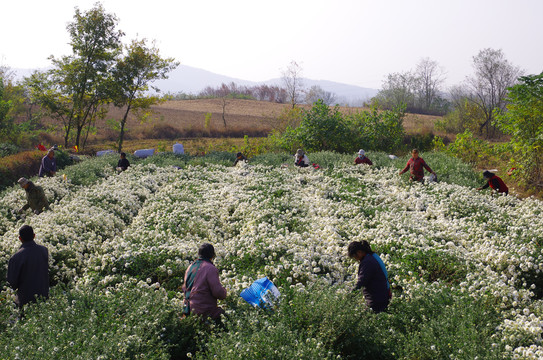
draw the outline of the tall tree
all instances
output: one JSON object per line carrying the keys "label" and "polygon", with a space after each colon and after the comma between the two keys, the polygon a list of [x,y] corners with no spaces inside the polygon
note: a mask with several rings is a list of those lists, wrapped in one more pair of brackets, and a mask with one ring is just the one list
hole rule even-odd
{"label": "tall tree", "polygon": [[387,109],[391,109],[399,107],[404,107],[410,110],[414,108],[415,104],[415,90],[417,86],[417,78],[412,72],[408,71],[409,72],[395,73],[387,74],[387,78],[383,83],[382,88],[372,101],[377,102],[379,106]]}
{"label": "tall tree", "polygon": [[488,48],[480,51],[477,56],[473,56],[473,65],[475,73],[466,80],[467,87],[470,94],[469,99],[483,112],[484,116],[479,125],[479,131],[481,135],[486,128],[486,136],[491,137],[495,135],[495,126],[493,125],[494,115],[496,110],[504,110],[506,103],[505,99],[507,94],[507,89],[515,84],[518,77],[522,74],[522,70],[518,67],[511,64],[505,57],[502,51]]}
{"label": "tall tree", "polygon": [[422,58],[416,66],[415,74],[417,81],[417,99],[420,107],[424,110],[428,111],[435,107],[439,98],[440,87],[443,83],[445,78],[442,70],[437,62],[427,58]]}
{"label": "tall tree", "polygon": [[[67,146],[73,130],[75,130],[75,145],[79,146],[84,128],[92,126],[97,117],[105,114],[99,108],[108,101],[108,94],[107,88],[111,71],[121,47],[120,39],[124,35],[122,31],[116,29],[118,20],[115,15],[107,13],[101,4],[97,3],[90,11],[83,12],[76,8],[73,22],[68,24],[67,29],[70,36],[70,44],[72,48],[72,54],[58,58],[50,57],[54,67],[42,75],[38,75],[30,84],[36,85],[33,90],[35,99],[48,100],[40,104],[49,108],[51,113],[60,114],[64,122],[65,136],[65,146]],[[40,93],[40,89],[46,92],[45,97]]]}
{"label": "tall tree", "polygon": [[305,102],[309,104],[313,104],[319,100],[322,100],[325,105],[330,106],[336,101],[336,97],[334,93],[326,91],[317,85],[313,85],[306,93]]}
{"label": "tall tree", "polygon": [[291,104],[293,109],[299,102],[301,94],[303,89],[302,70],[301,66],[295,61],[291,61],[288,67],[282,72],[283,78],[283,82],[287,92],[288,99]]}
{"label": "tall tree", "polygon": [[167,78],[167,73],[176,68],[180,64],[172,58],[162,58],[159,53],[159,49],[154,46],[148,47],[145,39],[140,40],[133,40],[130,45],[125,47],[126,54],[119,58],[115,66],[112,71],[111,83],[109,87],[112,91],[111,97],[115,106],[124,108],[124,113],[122,118],[119,122],[120,135],[119,133],[118,151],[121,152],[125,133],[125,128],[130,111],[138,113],[149,109],[151,105],[158,103],[162,99],[158,96],[146,94],[150,88],[159,91],[150,85],[155,80]]}

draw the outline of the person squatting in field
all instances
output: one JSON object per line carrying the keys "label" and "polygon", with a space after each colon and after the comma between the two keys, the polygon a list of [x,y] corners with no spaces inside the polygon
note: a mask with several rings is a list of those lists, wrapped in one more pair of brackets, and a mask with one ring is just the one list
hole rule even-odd
{"label": "person squatting in field", "polygon": [[299,149],[298,149],[295,155],[295,166],[303,167],[307,167],[310,165],[309,160],[306,154],[305,154],[303,150]]}
{"label": "person squatting in field", "polygon": [[39,177],[44,177],[46,176],[51,177],[55,175],[57,170],[57,166],[55,157],[54,156],[54,149],[50,149],[47,154],[47,155],[43,157],[41,163],[39,171]]}
{"label": "person squatting in field", "polygon": [[220,282],[218,269],[213,265],[213,260],[216,256],[213,244],[205,243],[199,247],[198,252],[199,258],[189,266],[186,272],[184,280],[183,290],[185,295],[184,315],[188,315],[192,313],[199,315],[205,318],[210,317],[215,320],[219,319],[224,310],[217,306],[217,300],[222,300],[226,298],[227,292]]}
{"label": "person squatting in field", "polygon": [[483,186],[476,189],[481,190],[485,189],[489,187],[498,193],[504,193],[508,196],[508,188],[502,179],[493,173],[489,171],[484,171],[483,174],[484,178],[487,179],[487,183]]}
{"label": "person squatting in field", "polygon": [[22,208],[18,210],[18,213],[22,213],[30,207],[35,214],[39,214],[45,209],[49,210],[49,204],[46,198],[44,191],[41,187],[36,185],[31,181],[23,177],[18,180],[19,185],[24,189],[26,194],[27,202]]}
{"label": "person squatting in field", "polygon": [[126,153],[122,152],[121,151],[119,162],[118,160],[117,166],[117,170],[119,171],[123,171],[127,170],[130,165],[129,161],[128,160],[126,157]]}
{"label": "person squatting in field", "polygon": [[247,158],[240,152],[239,151],[236,155],[236,160],[234,162],[233,166],[236,166],[239,162],[243,161],[247,161]]}
{"label": "person squatting in field", "polygon": [[391,294],[390,285],[388,281],[388,274],[385,265],[379,256],[371,250],[369,243],[365,240],[361,242],[357,241],[351,242],[348,246],[348,256],[353,259],[359,262],[358,277],[356,285],[353,289],[354,292],[364,286],[363,293],[367,304],[373,311],[377,313],[385,311],[391,298]]}
{"label": "person squatting in field", "polygon": [[7,280],[11,287],[17,290],[15,303],[21,308],[27,303],[36,301],[36,296],[48,298],[49,294],[48,252],[46,247],[38,244],[34,241],[35,235],[31,226],[25,225],[19,229],[19,239],[22,244],[19,249],[10,259],[8,265]]}
{"label": "person squatting in field", "polygon": [[355,160],[355,165],[362,164],[373,165],[373,164],[369,158],[365,156],[365,151],[361,149],[360,151],[359,149],[358,155]]}
{"label": "person squatting in field", "polygon": [[424,169],[425,169],[432,174],[436,175],[434,171],[427,165],[423,158],[419,157],[419,153],[418,149],[412,149],[412,157],[408,161],[404,169],[399,172],[400,175],[404,174],[409,168],[410,172],[410,180],[413,181],[424,182]]}

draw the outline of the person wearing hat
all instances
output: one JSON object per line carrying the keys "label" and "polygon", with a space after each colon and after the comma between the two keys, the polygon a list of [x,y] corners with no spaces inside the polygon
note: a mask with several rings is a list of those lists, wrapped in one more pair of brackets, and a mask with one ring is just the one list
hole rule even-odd
{"label": "person wearing hat", "polygon": [[408,170],[410,170],[410,180],[413,181],[424,182],[424,169],[433,174],[436,175],[434,171],[427,165],[423,158],[420,157],[418,149],[412,149],[412,158],[409,159],[404,169],[402,169],[399,173],[400,176]]}
{"label": "person wearing hat", "polygon": [[15,302],[21,308],[27,303],[36,301],[36,295],[44,298],[48,298],[49,292],[48,250],[44,245],[39,245],[34,241],[35,235],[32,227],[28,225],[24,225],[19,230],[19,239],[22,244],[19,249],[10,259],[8,263],[7,276],[7,281],[12,288],[17,290]]}
{"label": "person wearing hat", "polygon": [[483,173],[484,178],[487,179],[487,183],[483,186],[476,189],[481,190],[485,189],[489,187],[493,190],[494,190],[498,193],[504,193],[508,196],[508,188],[502,179],[493,173],[489,171],[485,170]]}
{"label": "person wearing hat", "polygon": [[298,149],[295,155],[295,166],[303,167],[307,167],[310,165],[308,157],[305,154],[303,150],[299,149]]}
{"label": "person wearing hat", "polygon": [[243,161],[247,161],[247,158],[240,152],[239,151],[236,155],[236,160],[234,162],[233,166],[235,166],[239,163],[237,162]]}
{"label": "person wearing hat", "polygon": [[352,289],[355,291],[363,287],[363,293],[367,304],[374,312],[378,313],[386,310],[392,296],[388,279],[388,274],[385,265],[379,256],[373,252],[369,243],[365,240],[361,241],[353,241],[348,246],[348,256],[353,259],[359,262],[358,276],[356,286]]}
{"label": "person wearing hat", "polygon": [[48,152],[46,156],[43,157],[41,163],[39,171],[39,177],[43,177],[46,176],[51,177],[55,175],[57,170],[57,166],[55,157],[54,156],[54,150],[52,147]]}
{"label": "person wearing hat", "polygon": [[26,193],[27,203],[17,212],[22,213],[30,207],[36,215],[42,212],[44,208],[49,210],[49,204],[45,195],[44,191],[41,187],[36,185],[31,181],[23,177],[18,180],[19,185],[24,189]]}
{"label": "person wearing hat", "polygon": [[360,149],[358,153],[358,155],[355,160],[355,165],[362,164],[373,165],[371,161],[368,157],[365,156],[365,151],[361,149]]}

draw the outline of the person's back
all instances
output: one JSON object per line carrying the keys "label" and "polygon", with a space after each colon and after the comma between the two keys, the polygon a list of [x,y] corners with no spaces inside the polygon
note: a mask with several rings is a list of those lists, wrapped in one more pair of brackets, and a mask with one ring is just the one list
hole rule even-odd
{"label": "person's back", "polygon": [[223,310],[217,306],[217,299],[226,299],[226,289],[220,284],[218,269],[209,261],[203,261],[196,275],[190,294],[190,304],[191,312],[195,314],[211,316],[213,319],[219,317]]}
{"label": "person's back", "polygon": [[16,303],[21,307],[28,303],[36,300],[36,295],[47,298],[49,294],[48,254],[48,249],[44,246],[36,244],[33,238],[33,230],[32,233],[32,240],[24,241],[19,250],[9,259],[8,268],[7,280],[12,288],[17,289],[17,296]]}
{"label": "person's back", "polygon": [[37,211],[41,212],[44,208],[48,208],[48,202],[45,196],[45,194],[42,188],[30,182],[29,186],[26,190],[27,200],[29,206],[33,211]]}
{"label": "person's back", "polygon": [[359,279],[362,273],[365,278],[363,285],[363,290],[364,296],[369,307],[375,310],[384,308],[388,305],[389,299],[389,292],[388,283],[385,274],[377,260],[371,255],[369,256],[365,256],[362,260],[359,267]]}

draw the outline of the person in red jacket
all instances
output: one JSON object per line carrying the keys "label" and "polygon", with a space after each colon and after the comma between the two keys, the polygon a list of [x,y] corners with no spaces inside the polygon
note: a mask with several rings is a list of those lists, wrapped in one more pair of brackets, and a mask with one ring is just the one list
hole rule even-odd
{"label": "person in red jacket", "polygon": [[355,160],[355,165],[362,164],[373,165],[371,161],[368,157],[365,156],[365,151],[361,149],[360,151],[359,149],[358,155]]}
{"label": "person in red jacket", "polygon": [[424,182],[424,169],[431,173],[435,175],[435,173],[426,163],[423,158],[419,157],[419,153],[418,149],[412,149],[412,158],[408,160],[408,161],[404,169],[399,172],[400,175],[404,174],[409,168],[410,172],[410,180],[415,181]]}
{"label": "person in red jacket", "polygon": [[184,314],[188,315],[191,313],[201,316],[205,318],[210,317],[215,320],[220,319],[221,314],[226,313],[223,309],[217,306],[217,300],[222,300],[226,298],[227,292],[220,282],[218,270],[213,263],[215,256],[214,246],[208,243],[204,243],[199,248],[198,252],[199,258],[193,263],[188,268],[185,275],[184,284],[182,289],[185,295],[185,305]]}
{"label": "person in red jacket", "polygon": [[481,190],[485,189],[489,187],[494,190],[498,193],[504,193],[508,196],[508,188],[501,178],[489,171],[483,171],[483,176],[487,179],[487,183],[483,186],[476,189]]}

